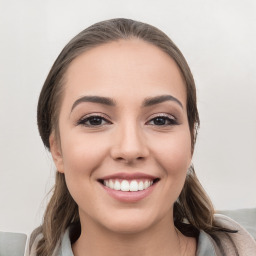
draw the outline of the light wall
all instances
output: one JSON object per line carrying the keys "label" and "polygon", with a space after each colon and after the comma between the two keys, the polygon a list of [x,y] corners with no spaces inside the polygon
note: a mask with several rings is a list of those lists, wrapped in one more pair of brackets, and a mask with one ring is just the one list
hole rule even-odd
{"label": "light wall", "polygon": [[44,148],[37,131],[36,118],[36,106],[40,89],[53,62],[66,43],[75,35],[86,27],[98,21],[116,17],[125,17],[147,22],[158,27],[168,34],[180,48],[186,57],[194,75],[198,90],[198,101],[201,118],[201,127],[194,157],[194,163],[198,176],[217,209],[228,209],[256,207],[256,59],[256,5],[254,0],[192,0],[162,1],[148,0],[124,1],[110,0],[106,1],[64,0],[29,1],[21,0],[7,1],[0,0],[0,138],[0,230],[30,233],[40,223],[47,200],[45,198],[53,183],[55,170],[50,156]]}

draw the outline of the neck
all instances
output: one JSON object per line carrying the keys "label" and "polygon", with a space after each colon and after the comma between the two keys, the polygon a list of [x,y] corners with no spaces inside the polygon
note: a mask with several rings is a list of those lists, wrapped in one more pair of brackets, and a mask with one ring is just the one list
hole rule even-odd
{"label": "neck", "polygon": [[168,216],[168,218],[163,219],[157,223],[146,229],[139,232],[133,233],[132,232],[126,233],[114,232],[87,220],[85,224],[81,223],[82,230],[80,238],[72,245],[73,251],[75,256],[83,256],[87,255],[92,256],[114,256],[112,255],[125,256],[133,255],[148,256],[158,255],[160,256],[183,255],[187,246],[184,242],[184,236],[176,230],[173,223],[173,219]]}

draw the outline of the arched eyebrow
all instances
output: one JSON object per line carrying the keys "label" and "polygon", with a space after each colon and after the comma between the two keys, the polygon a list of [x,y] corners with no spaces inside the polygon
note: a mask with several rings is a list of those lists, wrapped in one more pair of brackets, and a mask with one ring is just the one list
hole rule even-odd
{"label": "arched eyebrow", "polygon": [[[83,102],[89,102],[101,104],[109,106],[116,106],[116,103],[114,99],[108,97],[98,96],[83,96],[75,101],[72,106],[71,111],[72,112],[74,108],[78,105]],[[142,104],[142,107],[147,107],[165,102],[166,101],[171,101],[176,102],[183,110],[183,106],[182,104],[178,99],[171,95],[159,95],[161,96],[150,97],[145,99]]]}
{"label": "arched eyebrow", "polygon": [[183,106],[182,104],[178,99],[171,95],[161,95],[159,96],[158,96],[147,98],[144,100],[142,106],[145,107],[151,106],[153,105],[162,103],[166,101],[172,101],[176,102],[183,110]]}
{"label": "arched eyebrow", "polygon": [[97,103],[109,106],[115,106],[116,104],[115,102],[112,98],[99,96],[84,96],[75,101],[73,105],[72,104],[71,113],[73,109],[78,105],[83,102],[88,102]]}

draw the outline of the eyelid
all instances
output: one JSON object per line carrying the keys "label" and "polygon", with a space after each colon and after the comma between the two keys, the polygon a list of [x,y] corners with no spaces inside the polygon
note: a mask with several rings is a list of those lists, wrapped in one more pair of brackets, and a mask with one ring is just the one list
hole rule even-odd
{"label": "eyelid", "polygon": [[109,119],[111,118],[108,115],[98,112],[94,113],[91,113],[84,115],[80,118],[78,120],[76,123],[78,125],[86,119],[92,117],[100,117],[105,120],[108,124],[112,124],[112,123]]}
{"label": "eyelid", "polygon": [[[152,125],[158,127],[163,127],[161,128],[167,127],[171,127],[175,125],[179,125],[180,124],[178,120],[173,114],[165,113],[157,113],[152,115],[151,115],[149,119],[146,121],[146,125]],[[153,120],[157,118],[164,118],[170,122],[169,124],[159,125],[154,124],[150,124],[150,123],[155,121]]]}
{"label": "eyelid", "polygon": [[177,119],[173,114],[161,113],[156,113],[152,115],[148,118],[147,122],[151,120],[152,119],[156,118],[157,117],[167,117],[174,120],[178,120]]}

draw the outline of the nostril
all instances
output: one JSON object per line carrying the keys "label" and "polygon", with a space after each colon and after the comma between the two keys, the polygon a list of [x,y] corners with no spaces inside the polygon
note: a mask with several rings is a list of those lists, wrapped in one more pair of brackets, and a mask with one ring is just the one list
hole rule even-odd
{"label": "nostril", "polygon": [[131,156],[127,156],[121,157],[123,156],[119,157],[121,156],[115,158],[116,161],[124,162],[126,164],[132,164],[134,162],[139,161],[137,160],[141,161],[145,159],[145,157],[141,156],[138,157],[134,156],[136,157]]}

